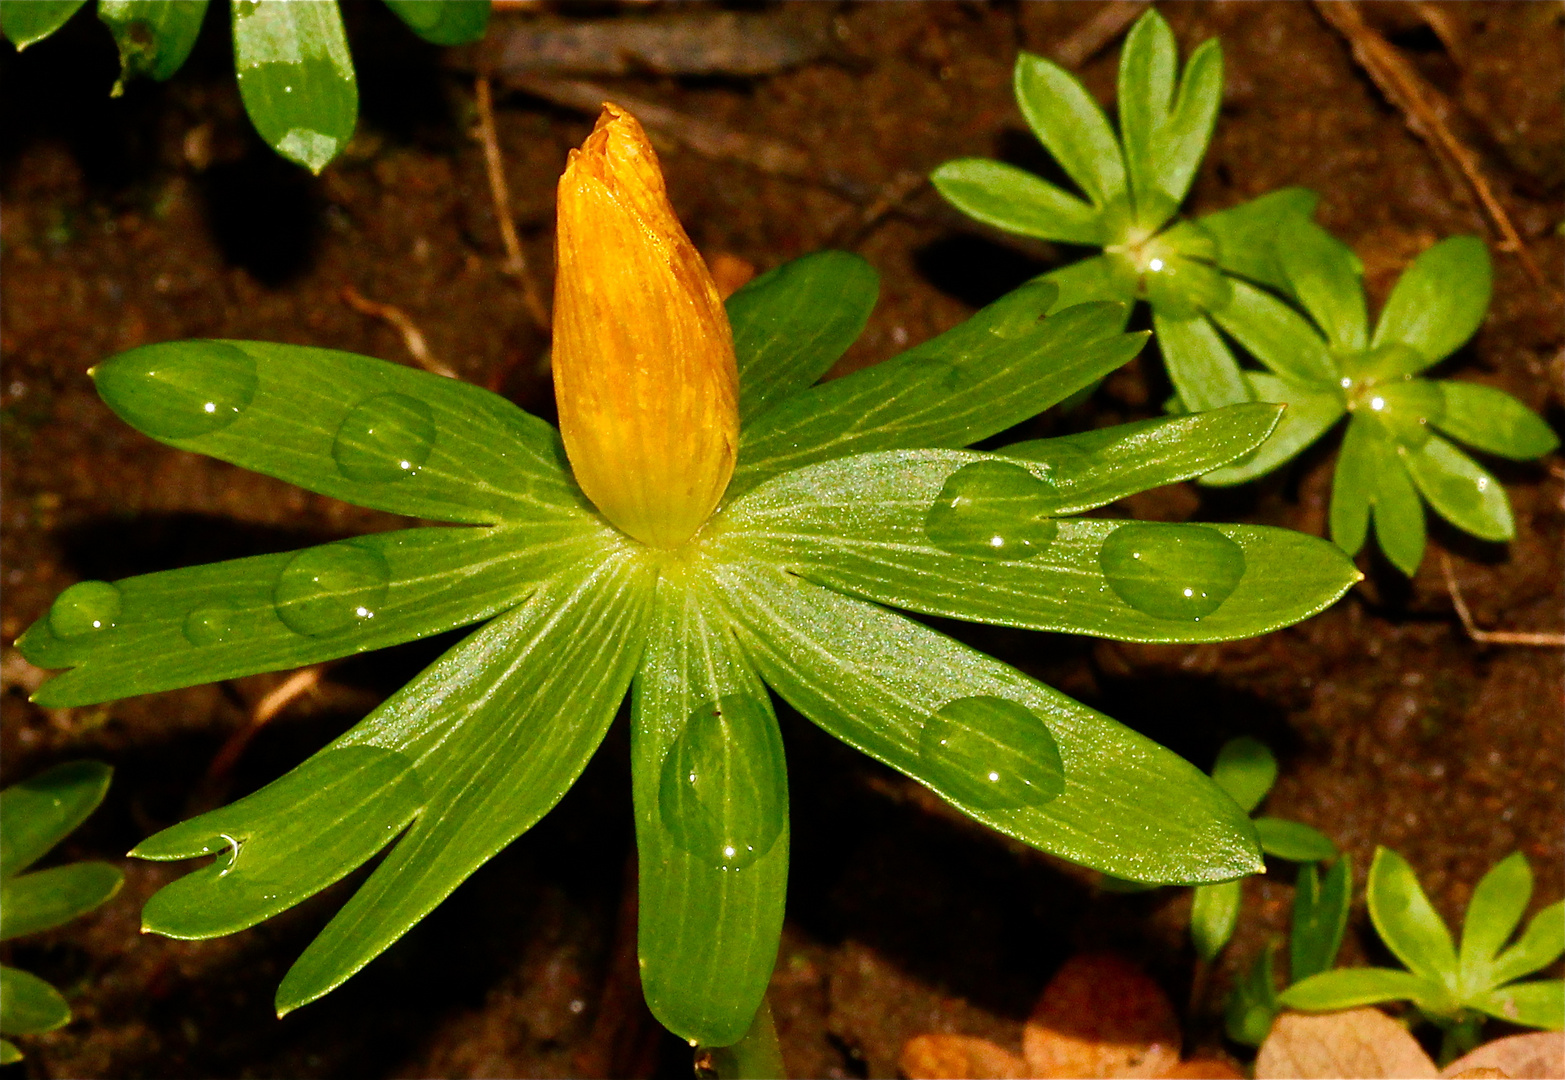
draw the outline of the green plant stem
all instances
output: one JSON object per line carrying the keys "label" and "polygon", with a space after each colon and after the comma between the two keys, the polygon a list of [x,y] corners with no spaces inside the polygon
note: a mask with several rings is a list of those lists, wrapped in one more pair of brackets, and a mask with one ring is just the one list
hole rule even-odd
{"label": "green plant stem", "polygon": [[786,1074],[768,998],[763,998],[749,1029],[740,1041],[728,1047],[703,1047],[698,1050],[698,1056],[706,1056],[706,1067],[717,1080],[785,1080]]}
{"label": "green plant stem", "polygon": [[1443,1035],[1439,1055],[1439,1067],[1443,1069],[1453,1061],[1476,1048],[1480,1041],[1483,1017],[1470,1017],[1443,1028]]}

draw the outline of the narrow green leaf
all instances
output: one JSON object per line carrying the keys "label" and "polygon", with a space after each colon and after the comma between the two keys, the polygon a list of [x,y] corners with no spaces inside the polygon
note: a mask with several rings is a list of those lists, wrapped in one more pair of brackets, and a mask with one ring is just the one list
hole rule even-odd
{"label": "narrow green leaf", "polygon": [[102,801],[111,782],[112,768],[96,761],[72,761],[55,766],[36,776],[0,791],[0,880],[11,878],[23,872],[83,822]]}
{"label": "narrow green leaf", "polygon": [[[714,538],[714,552],[728,558],[756,554],[817,582],[883,603],[960,619],[1137,641],[1210,641],[1247,637],[1298,621],[1327,607],[1358,579],[1357,571],[1331,544],[1287,530],[1252,526],[1192,526],[1051,517],[1073,509],[1073,492],[1049,490],[1049,466],[957,451],[907,451],[840,459],[781,476],[725,511],[725,530]],[[1107,541],[1118,529],[1132,530],[1113,542],[1116,551],[1135,535],[1146,541],[1148,580],[1121,581],[1113,564],[1105,568]],[[995,536],[1010,558],[992,557]]]}
{"label": "narrow green leaf", "polygon": [[86,0],[0,0],[0,29],[19,51],[55,33],[84,4]]}
{"label": "narrow green leaf", "polygon": [[1285,410],[1272,436],[1255,451],[1230,465],[1207,474],[1199,480],[1204,485],[1227,486],[1247,481],[1266,474],[1281,466],[1312,444],[1341,419],[1346,411],[1339,394],[1332,392],[1316,392],[1272,375],[1246,371],[1245,375],[1258,402],[1284,404]]}
{"label": "narrow green leaf", "polygon": [[1414,575],[1421,561],[1426,541],[1426,529],[1423,508],[1406,465],[1407,455],[1383,436],[1373,434],[1370,440],[1375,460],[1373,479],[1374,527],[1378,543],[1390,561],[1409,577]]}
{"label": "narrow green leaf", "polygon": [[29,973],[7,966],[0,966],[0,1034],[9,1035],[37,1034],[57,1029],[69,1022],[71,1014],[69,1006],[61,995],[45,981]]}
{"label": "narrow green leaf", "polygon": [[1492,267],[1485,243],[1476,236],[1458,236],[1441,241],[1421,253],[1399,278],[1383,310],[1373,338],[1374,346],[1400,342],[1414,349],[1431,365],[1455,351],[1477,331],[1487,310],[1492,290]]}
{"label": "narrow green leaf", "polygon": [[962,158],[943,163],[930,175],[931,183],[945,199],[968,216],[1003,231],[1068,243],[1102,246],[1118,238],[1109,236],[1106,221],[1100,209],[1027,171],[1000,161],[978,158]]}
{"label": "narrow green leaf", "polygon": [[1306,824],[1264,815],[1254,821],[1263,850],[1267,855],[1301,863],[1329,860],[1337,855],[1337,848],[1322,832]]}
{"label": "narrow green leaf", "polygon": [[158,81],[167,81],[183,64],[195,45],[207,8],[207,0],[99,0],[97,15],[109,28],[119,49],[121,73],[113,91],[113,96],[119,96],[128,80],[142,75]]}
{"label": "narrow green leaf", "polygon": [[767,691],[733,638],[724,612],[687,580],[660,577],[652,628],[633,694],[632,753],[640,890],[638,948],[642,988],[654,1016],[679,1037],[720,1047],[741,1041],[763,999],[777,956],[784,909],[788,862],[788,790],[782,743]]}
{"label": "narrow green leaf", "polygon": [[1121,149],[1102,109],[1077,78],[1054,63],[1024,51],[1018,57],[1014,73],[1014,95],[1030,128],[1096,207],[1104,207],[1112,200],[1129,198]]}
{"label": "narrow green leaf", "polygon": [[1367,314],[1362,283],[1362,265],[1351,249],[1322,228],[1306,218],[1294,215],[1280,225],[1275,240],[1275,249],[1291,290],[1334,346],[1343,350],[1362,351],[1368,346]]}
{"label": "narrow green leaf", "polygon": [[1565,980],[1554,979],[1520,983],[1489,991],[1468,1000],[1467,1004],[1493,1017],[1515,1024],[1555,1031],[1565,1028]]}
{"label": "narrow green leaf", "polygon": [[1200,959],[1209,963],[1214,960],[1232,937],[1237,921],[1242,899],[1240,881],[1229,881],[1216,884],[1196,886],[1193,892],[1190,929],[1195,950]]}
{"label": "narrow green leaf", "polygon": [[1144,336],[1120,334],[1124,316],[1121,304],[1082,304],[1039,321],[1056,296],[1054,286],[1037,280],[999,300],[951,331],[885,362],[810,388],[762,414],[742,435],[737,468],[727,493],[730,500],[768,477],[818,461],[909,446],[957,447],[980,441],[1038,413],[1127,362],[1140,350]]}
{"label": "narrow green leaf", "polygon": [[1473,993],[1497,985],[1489,976],[1492,961],[1519,925],[1529,903],[1533,889],[1533,874],[1524,855],[1518,850],[1491,868],[1475,887],[1464,916],[1459,951],[1460,984],[1466,992]]}
{"label": "narrow green leaf", "polygon": [[847,252],[827,250],[792,260],[754,279],[732,295],[726,303],[738,362],[741,421],[745,423],[762,410],[803,390],[821,378],[861,334],[878,297],[879,276],[866,260]]}
{"label": "narrow green leaf", "polygon": [[926,785],[976,819],[1027,844],[1123,878],[1171,884],[1205,884],[1255,873],[1262,863],[1247,818],[1196,768],[1151,741],[975,650],[881,608],[832,593],[767,564],[733,562],[715,566],[713,575],[735,616],[736,630],[764,679],[798,710],[838,738]]}
{"label": "narrow green leaf", "polygon": [[1292,218],[1310,219],[1320,196],[1308,188],[1290,187],[1271,192],[1257,198],[1197,219],[1218,241],[1217,264],[1226,272],[1272,288],[1287,291],[1288,280],[1276,255],[1274,243],[1278,227]]}
{"label": "narrow green leaf", "polygon": [[1515,536],[1515,524],[1507,496],[1499,481],[1456,447],[1438,436],[1431,436],[1419,450],[1401,450],[1401,458],[1418,489],[1440,515],[1463,530],[1486,540],[1505,541]]}
{"label": "narrow green leaf", "polygon": [[1229,304],[1212,312],[1212,319],[1252,355],[1276,375],[1316,390],[1338,391],[1340,375],[1325,342],[1312,324],[1291,307],[1271,294],[1235,279]]}
{"label": "narrow green leaf", "polygon": [[1153,323],[1157,345],[1162,354],[1165,368],[1186,410],[1192,412],[1218,408],[1251,400],[1249,388],[1235,358],[1205,315],[1182,319],[1167,317],[1154,306]]}
{"label": "narrow green leaf", "polygon": [[327,748],[264,788],[230,805],[166,829],[134,848],[132,857],[163,861],[217,854],[217,860],[163,887],[146,902],[142,914],[142,930],[180,939],[208,939],[245,929],[292,907],[344,877],[384,848],[416,816],[425,799],[411,760],[402,754],[370,746]]}
{"label": "narrow green leaf", "polygon": [[609,552],[544,586],[520,609],[487,625],[448,653],[333,745],[378,746],[413,758],[425,795],[425,807],[396,846],[287,973],[276,995],[279,1015],[313,1001],[342,983],[415,925],[476,869],[545,815],[573,784],[600,743],[624,697],[644,643],[653,576],[643,564],[624,552]]}
{"label": "narrow green leaf", "polygon": [[1190,187],[1209,143],[1221,102],[1223,83],[1223,54],[1216,38],[1204,42],[1194,50],[1188,58],[1171,115],[1157,138],[1156,149],[1161,187],[1170,205],[1170,212],[1182,202]]}
{"label": "narrow green leaf", "polygon": [[1345,853],[1331,865],[1322,882],[1312,861],[1300,866],[1295,892],[1290,943],[1290,978],[1297,982],[1333,968],[1341,945],[1351,904],[1351,856]]}
{"label": "narrow green leaf", "polygon": [[0,1065],[12,1064],[23,1060],[23,1055],[15,1045],[8,1040],[0,1039]]}
{"label": "narrow green leaf", "polygon": [[1137,225],[1154,230],[1165,221],[1180,200],[1171,202],[1164,188],[1158,142],[1172,107],[1178,66],[1176,45],[1171,29],[1155,9],[1150,8],[1133,25],[1122,47],[1118,76],[1117,107],[1125,167],[1137,213]]}
{"label": "narrow green leaf", "polygon": [[1370,967],[1329,970],[1313,975],[1291,985],[1277,996],[1281,1007],[1310,1012],[1329,1012],[1392,1001],[1407,1000],[1436,1012],[1445,1012],[1450,1006],[1450,995],[1440,984],[1407,971]]}
{"label": "narrow green leaf", "polygon": [[121,872],[107,862],[77,862],[0,881],[0,940],[6,940],[58,926],[101,905],[117,892],[123,880]]}
{"label": "narrow green leaf", "polygon": [[318,173],[341,152],[353,134],[357,121],[358,95],[356,79],[338,5],[334,2],[299,3],[292,0],[236,0],[231,8],[236,72],[245,109],[260,136],[280,155]]}
{"label": "narrow green leaf", "polygon": [[1266,439],[1278,424],[1279,407],[1263,403],[1250,403],[1097,429],[1072,435],[1014,443],[997,450],[998,455],[1048,463],[1050,480],[1057,489],[1069,489],[1069,510],[1060,507],[1055,513],[1071,513],[1107,504],[1134,493],[1197,476],[1213,464],[1241,457]]}
{"label": "narrow green leaf", "polygon": [[1372,921],[1385,944],[1411,971],[1436,984],[1455,990],[1458,984],[1457,958],[1449,931],[1432,906],[1408,863],[1396,851],[1378,845],[1369,873],[1367,901]]}
{"label": "narrow green leaf", "polygon": [[1130,261],[1119,255],[1100,255],[1077,261],[1044,275],[1042,279],[1055,285],[1060,292],[1048,311],[1051,316],[1068,307],[1095,301],[1118,301],[1124,306],[1124,316],[1119,327],[1122,332],[1137,298],[1137,275]]}
{"label": "narrow green leaf", "polygon": [[450,46],[468,44],[480,40],[485,33],[491,8],[490,0],[386,0],[387,6],[420,37],[435,45]]}
{"label": "narrow green leaf", "polygon": [[1225,1029],[1230,1039],[1245,1045],[1258,1046],[1265,1040],[1277,1012],[1273,959],[1276,942],[1271,940],[1264,948],[1249,971],[1235,988],[1225,1007]]}
{"label": "narrow green leaf", "polygon": [[51,707],[79,705],[302,665],[397,644],[475,622],[521,603],[538,584],[596,549],[611,530],[583,514],[577,520],[495,528],[416,528],[383,532],[308,549],[216,563],[97,584],[117,598],[114,626],[66,637],[54,629],[75,600],[70,590],[17,641],[22,653],[40,666],[73,668],[43,685],[33,699]]}
{"label": "narrow green leaf", "polygon": [[1501,985],[1548,966],[1565,954],[1565,900],[1548,906],[1537,913],[1530,922],[1518,941],[1495,959],[1489,975],[1491,985]]}
{"label": "narrow green leaf", "polygon": [[1258,740],[1246,735],[1226,741],[1220,749],[1211,771],[1212,779],[1247,813],[1252,813],[1275,783],[1278,771],[1276,759],[1268,747]]}
{"label": "narrow green leaf", "polygon": [[1357,554],[1363,547],[1368,531],[1377,468],[1380,463],[1376,432],[1363,419],[1352,419],[1349,424],[1335,466],[1329,516],[1330,534],[1334,543],[1351,556]]}
{"label": "narrow green leaf", "polygon": [[780,1080],[786,1076],[769,1000],[764,998],[743,1038],[731,1046],[699,1048],[709,1053],[711,1066],[718,1080]]}
{"label": "narrow green leaf", "polygon": [[1495,388],[1474,383],[1442,380],[1434,384],[1440,388],[1444,399],[1443,414],[1431,423],[1451,436],[1479,450],[1515,460],[1527,460],[1543,456],[1559,446],[1560,440],[1543,419],[1509,394]]}
{"label": "narrow green leaf", "polygon": [[366,357],[328,349],[248,341],[182,341],[140,347],[118,355],[91,370],[101,397],[126,422],[167,445],[206,454],[347,502],[419,518],[474,524],[529,522],[582,510],[588,506],[572,480],[557,431],[499,396],[472,385]]}

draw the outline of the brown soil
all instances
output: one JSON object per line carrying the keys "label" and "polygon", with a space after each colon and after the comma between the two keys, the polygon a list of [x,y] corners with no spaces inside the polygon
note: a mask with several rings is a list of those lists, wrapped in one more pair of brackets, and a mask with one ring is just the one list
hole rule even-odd
{"label": "brown soil", "polygon": [[[549,416],[541,337],[507,275],[472,122],[472,83],[374,5],[348,9],[364,102],[358,139],[319,180],[273,158],[250,132],[233,86],[224,19],[214,16],[191,64],[166,86],[140,85],[113,101],[114,51],[90,16],[2,68],[8,123],[3,148],[4,782],[12,783],[65,758],[98,757],[118,770],[107,804],[53,858],[110,858],[126,868],[126,890],[102,910],[55,932],[7,945],[8,959],[64,988],[76,1013],[67,1029],[24,1041],[29,1076],[687,1075],[689,1053],[649,1025],[625,968],[624,871],[631,841],[625,732],[620,727],[561,806],[341,991],[279,1022],[269,1008],[276,982],[358,878],[254,930],[206,943],[138,935],[138,905],[181,870],[120,857],[149,832],[269,781],[350,724],[445,644],[426,642],[346,663],[262,732],[224,781],[202,781],[212,757],[281,674],[52,713],[25,701],[38,676],[8,645],[67,584],[297,546],[401,523],[147,440],[115,419],[93,394],[86,368],[133,344],[197,336],[257,338],[329,346],[407,362],[399,336],[340,301],[343,285],[405,309],[459,374]],[[1475,646],[1454,621],[1438,561],[1448,551],[1481,626],[1557,630],[1562,606],[1562,493],[1559,458],[1499,468],[1518,515],[1518,540],[1487,546],[1435,524],[1430,555],[1411,586],[1366,555],[1367,582],[1315,621],[1254,641],[1199,647],[1141,647],[982,629],[952,629],[1207,766],[1223,738],[1253,732],[1276,748],[1284,768],[1267,810],[1321,827],[1365,868],[1377,843],[1403,852],[1453,922],[1484,869],[1519,847],[1539,873],[1535,907],[1565,894],[1560,651]],[[795,803],[790,913],[772,994],[792,1075],[893,1075],[902,1041],[923,1031],[963,1031],[1019,1047],[1021,1021],[1053,969],[1080,947],[1115,947],[1142,961],[1180,1002],[1189,996],[1188,891],[1101,896],[1090,877],[945,812],[918,787],[785,715]],[[783,179],[669,144],[664,155],[674,199],[699,246],[768,267],[828,243],[852,245],[883,274],[882,304],[844,367],[872,363],[949,326],[1062,255],[963,228],[926,188],[870,227],[840,190],[871,192],[964,153],[1037,161],[1008,92],[1017,47],[1045,51],[1096,14],[1096,5],[907,3],[841,7],[828,56],[760,79],[625,77],[609,85],[713,122],[803,147],[816,179]],[[1361,252],[1377,299],[1414,253],[1446,234],[1492,235],[1462,180],[1445,171],[1308,5],[1197,3],[1165,6],[1183,48],[1221,34],[1229,83],[1218,131],[1187,208],[1199,214],[1293,183],[1322,191],[1321,220]],[[1552,4],[1440,4],[1463,35],[1455,51],[1400,5],[1370,6],[1371,19],[1460,107],[1454,116],[1556,289],[1564,252],[1561,8]],[[1560,421],[1561,306],[1497,251],[1496,300],[1483,331],[1445,370],[1506,389]],[[549,267],[553,181],[590,118],[517,94],[500,97],[498,121],[517,221],[534,267]],[[1262,484],[1217,497],[1183,485],[1128,500],[1139,517],[1260,521],[1322,532],[1333,454],[1325,448]],[[1218,1045],[1221,993],[1287,920],[1291,870],[1246,882],[1243,924],[1188,1021],[1189,1048]],[[1137,360],[1085,407],[1028,425],[1027,435],[1151,416],[1168,391],[1156,363]],[[1082,68],[1099,97],[1112,97],[1117,44]],[[1347,962],[1384,958],[1360,915],[1344,951]]]}

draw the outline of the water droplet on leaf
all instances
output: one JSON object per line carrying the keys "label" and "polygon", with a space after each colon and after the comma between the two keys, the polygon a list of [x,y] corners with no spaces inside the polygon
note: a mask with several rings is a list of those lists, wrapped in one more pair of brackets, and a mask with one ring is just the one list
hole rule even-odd
{"label": "water droplet on leaf", "polygon": [[219,603],[198,608],[190,612],[183,625],[184,636],[193,646],[202,647],[223,643],[228,640],[236,611],[228,605]]}
{"label": "water droplet on leaf", "polygon": [[1008,561],[1028,559],[1043,551],[1057,535],[1058,523],[1047,515],[1052,494],[1051,486],[1020,465],[998,461],[978,461],[960,468],[947,479],[925,519],[925,531],[932,544],[954,554]]}
{"label": "water droplet on leaf", "polygon": [[1246,571],[1244,550],[1217,530],[1200,525],[1128,524],[1116,528],[1103,542],[1099,558],[1105,579],[1116,594],[1129,605],[1153,617],[1195,621],[1214,612],[1232,594]]}
{"label": "water droplet on leaf", "polygon": [[428,458],[434,446],[436,429],[430,408],[422,402],[407,395],[391,393],[368,398],[351,409],[339,427],[333,444],[332,455],[340,472],[349,479],[366,482],[386,482],[413,475]]}
{"label": "water droplet on leaf", "polygon": [[253,399],[257,386],[256,364],[249,355],[233,345],[216,341],[188,341],[146,346],[118,354],[95,369],[93,375],[100,395],[121,418],[146,434],[161,439],[191,438],[216,432],[232,424]]}
{"label": "water droplet on leaf", "polygon": [[928,771],[924,779],[950,797],[980,810],[998,810],[1041,806],[1058,797],[1064,790],[1063,764],[1055,740],[1042,720],[1023,704],[1005,698],[983,695],[954,699],[929,716],[920,734],[919,753]]}
{"label": "water droplet on leaf", "polygon": [[373,618],[381,606],[388,590],[390,571],[385,559],[376,549],[349,541],[302,551],[286,565],[274,585],[273,599],[279,617],[291,630],[304,635],[321,635],[345,629]]}
{"label": "water droplet on leaf", "polygon": [[659,811],[664,825],[682,850],[721,869],[738,869],[754,863],[772,848],[783,828],[788,806],[781,739],[763,703],[738,695],[727,695],[694,711],[664,759],[659,784]]}
{"label": "water droplet on leaf", "polygon": [[121,610],[122,597],[119,589],[107,581],[82,581],[68,588],[57,597],[50,609],[48,617],[49,626],[55,635],[64,638],[78,637],[114,626]]}

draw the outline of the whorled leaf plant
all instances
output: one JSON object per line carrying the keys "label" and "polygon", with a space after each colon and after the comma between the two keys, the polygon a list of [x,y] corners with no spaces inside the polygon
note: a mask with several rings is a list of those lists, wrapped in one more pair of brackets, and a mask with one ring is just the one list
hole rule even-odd
{"label": "whorled leaf plant", "polygon": [[560,183],[554,367],[561,431],[473,386],[343,352],[254,342],[198,341],[139,347],[94,369],[99,394],[124,420],[169,445],[215,456],[357,504],[456,525],[380,533],[303,550],[70,587],[19,642],[30,661],[65,671],[35,694],[49,706],[93,702],[324,660],[477,623],[484,624],[333,744],[254,795],[154,835],[132,854],[158,860],[219,856],[148,901],[145,928],[182,939],[228,934],[287,909],[397,843],[284,978],[276,1002],[283,1013],[328,993],[404,934],[484,862],[540,819],[576,780],[630,691],[634,811],[639,852],[641,980],[654,1014],[678,1035],[719,1047],[742,1039],[763,998],[778,947],[789,853],[789,789],[771,692],[837,737],[929,787],[975,819],[1036,847],[1126,878],[1182,884],[1231,880],[1262,865],[1248,817],[1201,772],[1145,737],[887,606],[972,621],[1141,641],[1216,641],[1254,635],[1301,620],[1335,601],[1360,576],[1334,545],[1272,527],[1144,523],[1077,516],[1149,487],[1204,474],[1254,449],[1275,426],[1280,407],[1256,403],[978,452],[959,449],[1002,432],[1125,363],[1140,347],[1116,303],[1083,304],[1042,319],[1056,293],[1046,282],[1013,293],[949,332],[877,366],[814,386],[860,332],[876,299],[877,277],[857,256],[827,251],[774,269],[723,303],[668,202],[654,153],[633,118],[609,105]]}
{"label": "whorled leaf plant", "polygon": [[1118,136],[1102,109],[1079,79],[1053,62],[1024,51],[1015,63],[1014,94],[1028,126],[1080,191],[1080,196],[1016,166],[980,157],[945,162],[932,173],[931,182],[948,201],[972,217],[1001,230],[1063,243],[1102,248],[1104,252],[1043,276],[1061,289],[1055,309],[1091,300],[1148,301],[1157,342],[1180,407],[1191,412],[1255,400],[1239,364],[1209,317],[1228,304],[1235,287],[1251,282],[1278,289],[1285,285],[1271,242],[1281,223],[1311,215],[1319,196],[1303,187],[1282,189],[1234,207],[1194,219],[1174,220],[1203,158],[1215,124],[1223,88],[1223,56],[1216,38],[1193,50],[1181,74],[1174,35],[1160,14],[1150,9],[1135,23],[1124,43],[1118,75]]}
{"label": "whorled leaf plant", "polygon": [[1372,520],[1381,551],[1405,575],[1415,574],[1427,540],[1423,501],[1457,528],[1488,541],[1508,541],[1516,532],[1509,500],[1498,479],[1436,430],[1482,452],[1514,460],[1535,459],[1555,449],[1560,441],[1543,419],[1504,391],[1472,382],[1429,378],[1425,374],[1467,342],[1482,324],[1491,296],[1491,266],[1487,249],[1478,237],[1458,236],[1437,243],[1418,256],[1397,281],[1372,329],[1368,317],[1360,262],[1350,249],[1311,221],[1295,219],[1277,231],[1276,256],[1297,307],[1264,290],[1236,283],[1230,304],[1214,316],[1221,327],[1268,369],[1245,373],[1258,399],[1286,404],[1287,410],[1274,435],[1251,456],[1202,478],[1205,484],[1226,485],[1247,481],[1281,467],[1348,416],[1348,426],[1336,462],[1330,510],[1330,535],[1351,555],[1363,548]]}

